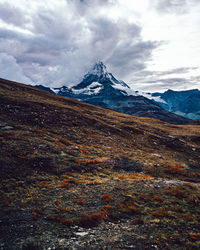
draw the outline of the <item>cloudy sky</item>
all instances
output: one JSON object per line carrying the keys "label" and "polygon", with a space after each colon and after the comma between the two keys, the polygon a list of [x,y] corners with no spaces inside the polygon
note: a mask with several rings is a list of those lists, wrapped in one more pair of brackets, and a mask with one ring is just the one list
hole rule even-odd
{"label": "cloudy sky", "polygon": [[97,60],[103,61],[107,66],[108,71],[112,72],[115,76],[129,84],[134,90],[153,91],[163,91],[168,89],[181,90],[196,88],[200,89],[200,0],[141,0],[137,1],[125,0],[30,0],[0,0],[0,77],[30,84],[42,84],[52,87],[58,87],[64,85],[76,85]]}

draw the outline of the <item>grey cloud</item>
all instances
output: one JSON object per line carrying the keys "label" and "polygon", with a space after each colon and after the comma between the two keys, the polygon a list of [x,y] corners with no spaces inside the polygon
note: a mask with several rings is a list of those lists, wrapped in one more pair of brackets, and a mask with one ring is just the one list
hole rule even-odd
{"label": "grey cloud", "polygon": [[199,0],[152,0],[151,5],[155,8],[160,12],[163,13],[174,13],[181,14],[189,12],[190,8],[190,7],[195,6],[198,4],[200,4]]}
{"label": "grey cloud", "polygon": [[86,0],[82,1],[78,0],[67,0],[65,8],[56,7],[53,9],[48,9],[41,6],[32,16],[29,16],[29,20],[33,20],[30,26],[31,35],[14,30],[9,30],[5,27],[0,29],[0,52],[9,54],[14,61],[18,68],[22,70],[22,74],[32,81],[51,86],[60,86],[64,84],[69,85],[76,84],[98,58],[108,64],[108,68],[121,78],[132,73],[145,69],[147,61],[151,60],[152,51],[161,44],[153,41],[142,41],[141,32],[142,27],[134,23],[130,23],[124,19],[113,21],[110,17],[103,15],[100,10],[105,7],[112,5],[115,1],[101,0]]}
{"label": "grey cloud", "polygon": [[161,79],[149,81],[149,83],[153,83],[162,82],[163,85],[166,85],[166,82],[168,86],[173,86],[180,83],[184,82],[187,80],[184,78],[174,78],[162,79],[161,77]]}
{"label": "grey cloud", "polygon": [[144,80],[139,81],[134,84],[133,83],[133,88],[134,88],[146,91],[154,92],[159,90],[160,91],[165,91],[168,89],[178,90],[182,90],[190,88],[194,89],[195,88],[199,88],[199,83],[198,85],[197,81],[200,80],[200,76],[196,76],[198,77],[190,77],[186,78],[182,77],[178,78],[171,78],[151,80]]}
{"label": "grey cloud", "polygon": [[193,70],[198,69],[198,67],[182,67],[180,68],[176,68],[171,70],[163,71],[151,71],[143,70],[139,72],[136,72],[135,76],[144,78],[145,77],[155,77],[157,78],[161,76],[165,76],[173,74],[182,74],[187,73]]}
{"label": "grey cloud", "polygon": [[[3,52],[8,53],[15,57],[18,62],[25,62],[25,61],[29,62],[31,61],[44,64],[45,60],[47,65],[48,63],[49,65],[49,61],[47,61],[51,55],[56,54],[56,57],[60,48],[55,42],[45,37],[38,35],[39,36],[34,36],[20,33],[20,32],[10,30],[1,28],[0,31],[0,52]],[[41,57],[41,61],[37,60]],[[47,58],[45,59],[44,54]],[[53,50],[56,49],[56,51]]]}
{"label": "grey cloud", "polygon": [[160,45],[160,43],[151,41],[143,42],[145,41],[139,41],[135,43],[127,42],[122,43],[124,44],[119,44],[114,50],[112,55],[108,60],[108,62],[111,66],[112,67],[117,70],[118,69],[120,77],[122,77],[126,76],[131,73],[143,70],[146,66],[146,62],[150,60],[151,60],[152,51]]}
{"label": "grey cloud", "polygon": [[34,30],[33,30],[35,34],[39,34],[45,36],[46,36],[50,39],[55,39],[60,41],[61,42],[63,38],[67,42],[72,42],[72,41],[75,37],[74,38],[74,33],[77,37],[77,35],[82,33],[82,26],[79,20],[73,20],[69,18],[67,18],[67,15],[62,15],[62,13],[59,13],[59,10],[50,11],[44,10],[46,11],[40,11],[34,19],[33,22]]}
{"label": "grey cloud", "polygon": [[73,8],[75,8],[77,13],[82,16],[87,14],[94,15],[98,13],[98,9],[101,8],[109,7],[111,5],[115,3],[115,0],[67,0],[65,1],[69,4],[72,4]]}
{"label": "grey cloud", "polygon": [[[177,90],[192,88],[199,88],[199,86],[200,76],[190,76],[184,74],[190,73],[190,75],[193,70],[196,70],[200,68],[196,67],[181,67],[183,68],[178,68],[166,71],[152,71],[144,70],[137,72],[135,72],[133,78],[131,82],[131,86],[135,89],[146,91],[154,92],[159,90],[160,91],[164,91],[168,89],[172,89]],[[172,77],[172,75],[174,75],[177,77]]]}
{"label": "grey cloud", "polygon": [[165,71],[159,71],[159,72],[158,74],[162,76],[163,75],[177,74],[181,74],[190,72],[192,70],[198,69],[198,67],[182,67],[180,68],[176,68],[171,70]]}
{"label": "grey cloud", "polygon": [[19,8],[15,7],[12,5],[8,3],[0,3],[0,19],[7,23],[16,25],[17,26],[23,26],[28,22],[28,18],[27,17]]}

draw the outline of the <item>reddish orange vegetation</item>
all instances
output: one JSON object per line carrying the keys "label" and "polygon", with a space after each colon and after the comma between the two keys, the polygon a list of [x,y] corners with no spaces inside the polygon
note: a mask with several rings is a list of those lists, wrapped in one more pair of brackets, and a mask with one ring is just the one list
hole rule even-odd
{"label": "reddish orange vegetation", "polygon": [[39,182],[35,185],[41,188],[49,188],[53,186],[48,182],[44,181],[40,181],[42,182]]}
{"label": "reddish orange vegetation", "polygon": [[119,203],[118,205],[119,209],[123,212],[126,212],[127,211],[124,204]]}
{"label": "reddish orange vegetation", "polygon": [[32,216],[33,214],[33,219],[36,220],[40,219],[39,218],[39,214],[35,212],[33,212]]}
{"label": "reddish orange vegetation", "polygon": [[89,132],[89,130],[85,128],[81,128],[81,131],[86,134],[90,133]]}
{"label": "reddish orange vegetation", "polygon": [[185,167],[181,165],[171,165],[173,166],[168,166],[165,168],[165,172],[169,174],[174,174],[172,175],[177,174],[184,174],[185,172]]}
{"label": "reddish orange vegetation", "polygon": [[133,206],[128,206],[128,208],[127,212],[131,214],[133,214],[139,211],[139,209],[135,206],[131,205]]}
{"label": "reddish orange vegetation", "polygon": [[70,208],[63,208],[59,207],[55,209],[55,212],[61,215],[64,213],[66,213],[70,212]]}
{"label": "reddish orange vegetation", "polygon": [[191,239],[194,240],[200,240],[200,233],[193,233],[191,232],[188,234]]}
{"label": "reddish orange vegetation", "polygon": [[132,204],[137,200],[135,196],[126,196],[124,202],[124,204],[128,205],[127,206]]}
{"label": "reddish orange vegetation", "polygon": [[78,163],[99,163],[104,162],[108,160],[108,157],[97,157],[99,158],[89,159],[79,159],[75,161]]}
{"label": "reddish orange vegetation", "polygon": [[37,129],[34,129],[33,132],[34,132],[41,135],[44,134],[45,130],[46,129],[39,129],[41,130]]}
{"label": "reddish orange vegetation", "polygon": [[57,133],[57,130],[53,128],[50,128],[50,131],[54,133]]}
{"label": "reddish orange vegetation", "polygon": [[79,225],[83,227],[91,227],[96,226],[100,223],[101,223],[102,220],[105,219],[105,215],[102,213],[94,213],[89,215],[85,213],[83,214],[82,215],[80,219],[79,224]]}
{"label": "reddish orange vegetation", "polygon": [[108,194],[105,194],[101,196],[101,199],[108,202],[111,201],[113,201],[114,200],[112,196]]}
{"label": "reddish orange vegetation", "polygon": [[66,188],[68,188],[72,186],[72,184],[67,181],[69,180],[65,179],[61,182],[60,186],[61,184],[61,187]]}
{"label": "reddish orange vegetation", "polygon": [[184,185],[192,189],[198,189],[197,186],[191,184],[191,183],[187,183]]}
{"label": "reddish orange vegetation", "polygon": [[118,179],[130,179],[135,181],[148,180],[154,179],[153,177],[145,174],[137,173],[131,173],[129,174],[120,175],[119,174]]}
{"label": "reddish orange vegetation", "polygon": [[114,206],[108,205],[106,205],[102,207],[102,209],[103,213],[108,215],[110,212],[116,209],[116,207]]}
{"label": "reddish orange vegetation", "polygon": [[140,198],[145,200],[150,201],[151,199],[151,197],[142,193],[139,195]]}
{"label": "reddish orange vegetation", "polygon": [[40,216],[43,212],[41,208],[34,208],[30,209],[32,210],[32,215],[34,220],[38,220],[39,218],[39,214]]}
{"label": "reddish orange vegetation", "polygon": [[85,153],[88,151],[86,148],[82,148],[81,150],[84,154]]}
{"label": "reddish orange vegetation", "polygon": [[166,192],[167,194],[175,196],[179,198],[185,198],[189,195],[184,191],[184,187],[182,186],[178,186],[174,187],[169,187],[167,191]]}
{"label": "reddish orange vegetation", "polygon": [[192,216],[189,214],[185,213],[184,215],[183,213],[183,217],[185,217],[187,219],[192,219]]}
{"label": "reddish orange vegetation", "polygon": [[84,205],[86,203],[85,199],[79,198],[81,199],[77,199],[76,202],[77,203],[81,205]]}
{"label": "reddish orange vegetation", "polygon": [[155,195],[154,197],[154,201],[155,200],[159,202],[163,202],[163,198],[157,195]]}
{"label": "reddish orange vegetation", "polygon": [[60,200],[56,200],[55,203],[57,206],[62,204],[62,201]]}
{"label": "reddish orange vegetation", "polygon": [[170,215],[168,211],[166,211],[162,208],[160,208],[160,209],[153,212],[152,211],[152,215],[154,215],[156,217],[170,217]]}

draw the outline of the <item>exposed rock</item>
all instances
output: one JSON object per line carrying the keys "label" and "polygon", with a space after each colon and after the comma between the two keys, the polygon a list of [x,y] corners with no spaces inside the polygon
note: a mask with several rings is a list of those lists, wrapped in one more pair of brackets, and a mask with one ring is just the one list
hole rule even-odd
{"label": "exposed rock", "polygon": [[0,130],[10,130],[15,129],[11,126],[4,126],[0,128],[2,129]]}

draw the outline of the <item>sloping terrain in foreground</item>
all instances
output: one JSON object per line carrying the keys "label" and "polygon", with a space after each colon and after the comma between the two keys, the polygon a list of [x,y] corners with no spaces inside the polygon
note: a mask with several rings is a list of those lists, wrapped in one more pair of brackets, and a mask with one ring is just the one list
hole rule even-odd
{"label": "sloping terrain in foreground", "polygon": [[196,125],[177,126],[154,119],[137,117],[116,112],[112,110],[100,108],[71,99],[58,96],[21,84],[0,79],[0,179],[0,249],[155,249],[198,249],[200,245],[200,199],[199,195],[200,183],[200,126]]}

